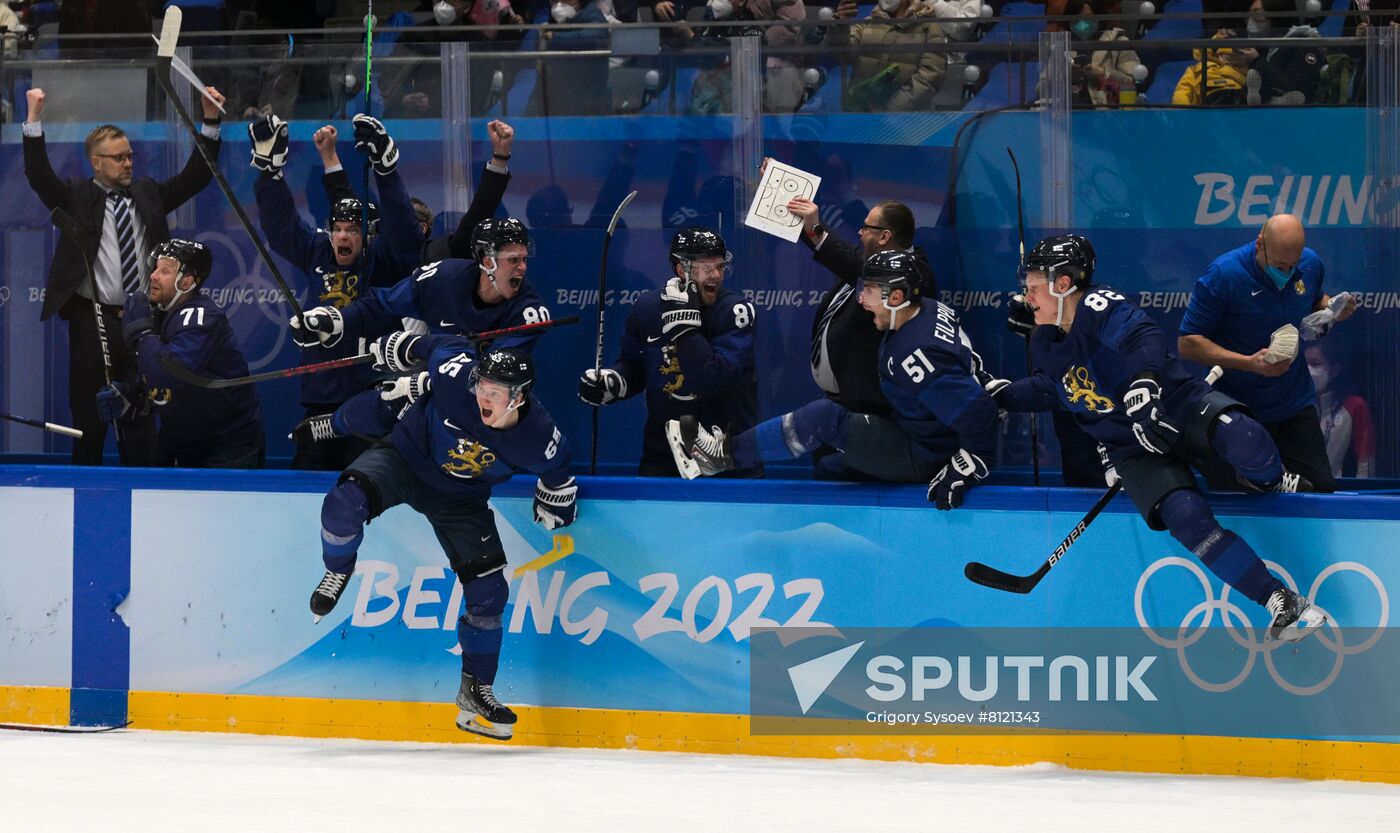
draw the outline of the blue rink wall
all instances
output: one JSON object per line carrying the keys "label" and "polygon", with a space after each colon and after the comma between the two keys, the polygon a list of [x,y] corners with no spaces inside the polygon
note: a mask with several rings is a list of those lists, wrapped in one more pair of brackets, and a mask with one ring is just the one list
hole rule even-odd
{"label": "blue rink wall", "polygon": [[[1221,586],[1166,534],[1149,532],[1125,498],[1114,501],[1035,593],[1020,597],[972,585],[961,573],[968,559],[1027,573],[1041,563],[1099,495],[1092,491],[985,486],[973,492],[965,509],[945,514],[929,508],[921,488],[794,482],[676,481],[580,478],[580,521],[555,535],[531,523],[533,481],[519,478],[499,488],[493,502],[510,564],[511,597],[497,691],[503,701],[522,705],[516,743],[983,763],[1051,761],[1087,768],[1400,780],[1400,746],[1372,738],[1255,738],[1027,733],[988,736],[750,735],[748,634],[761,626],[910,627],[1141,627],[1174,634],[1192,607],[1222,595]],[[455,629],[462,595],[426,522],[399,507],[371,523],[353,581],[334,614],[313,625],[306,601],[319,576],[319,500],[334,475],[0,467],[0,721],[94,725],[465,742],[453,725],[459,669]],[[1218,499],[1218,515],[1347,628],[1384,629],[1400,577],[1400,496],[1283,496]]]}

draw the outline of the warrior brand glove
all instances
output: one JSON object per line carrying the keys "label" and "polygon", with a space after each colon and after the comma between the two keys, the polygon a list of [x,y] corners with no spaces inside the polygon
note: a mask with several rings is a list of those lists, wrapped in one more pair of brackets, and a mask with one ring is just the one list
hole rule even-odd
{"label": "warrior brand glove", "polygon": [[249,124],[249,133],[252,149],[251,166],[279,180],[282,176],[282,168],[286,165],[288,148],[288,124],[275,115],[268,115]]}
{"label": "warrior brand glove", "polygon": [[1008,315],[1007,326],[1009,331],[1027,338],[1035,328],[1034,312],[1027,306],[1023,295],[1015,294],[1008,302]]}
{"label": "warrior brand glove", "polygon": [[354,147],[369,158],[377,175],[390,175],[395,169],[399,154],[395,143],[379,120],[364,114],[359,114],[352,119]]}
{"label": "warrior brand glove", "polygon": [[1133,421],[1133,434],[1141,446],[1150,453],[1167,454],[1181,433],[1167,418],[1160,400],[1160,387],[1156,381],[1150,378],[1139,378],[1130,385],[1123,397],[1126,415]]}
{"label": "warrior brand glove", "polygon": [[123,315],[123,340],[134,349],[139,340],[149,334],[154,334],[155,330],[152,310],[147,295],[139,291],[129,294],[126,300]]}
{"label": "warrior brand glove", "polygon": [[689,282],[679,277],[672,277],[666,284],[661,296],[660,304],[663,335],[668,336],[673,341],[680,335],[693,330],[698,330],[701,324],[698,294],[689,291]]}
{"label": "warrior brand glove", "polygon": [[1105,482],[1108,487],[1112,488],[1120,482],[1120,478],[1114,466],[1109,457],[1106,447],[1102,444],[1098,444],[1097,448],[1098,450],[1100,461],[1105,473]]}
{"label": "warrior brand glove", "polygon": [[627,394],[627,383],[619,372],[611,369],[594,370],[590,368],[584,371],[579,382],[578,394],[581,400],[592,406],[602,406],[625,398]]}
{"label": "warrior brand glove", "polygon": [[541,480],[537,482],[534,504],[535,522],[550,530],[567,526],[576,520],[576,507],[577,489],[574,478],[570,478],[558,487],[549,487]]}
{"label": "warrior brand glove", "polygon": [[417,374],[413,374],[383,381],[378,384],[381,399],[387,401],[406,400],[406,404],[411,404],[431,389],[430,374],[426,370]]}
{"label": "warrior brand glove", "polygon": [[947,465],[937,473],[930,483],[927,498],[940,510],[952,510],[962,505],[967,490],[988,476],[988,468],[978,456],[960,448],[950,459]]}
{"label": "warrior brand glove", "polygon": [[370,343],[369,352],[374,357],[373,368],[379,371],[404,372],[416,367],[419,363],[413,356],[411,351],[420,336],[411,332],[399,331],[382,337]]}
{"label": "warrior brand glove", "polygon": [[1302,318],[1302,339],[1308,341],[1315,340],[1326,336],[1336,321],[1337,315],[1345,308],[1351,294],[1347,292],[1342,292],[1331,298],[1326,308],[1314,312]]}
{"label": "warrior brand glove", "polygon": [[125,417],[132,411],[134,395],[130,386],[120,383],[110,383],[105,387],[99,390],[96,395],[96,404],[98,416],[104,422],[109,423]]}
{"label": "warrior brand glove", "polygon": [[331,347],[338,343],[343,333],[343,320],[340,312],[337,308],[328,306],[319,306],[304,312],[300,319],[294,317],[290,319],[291,329],[291,337],[294,343],[302,347],[311,347],[320,346]]}

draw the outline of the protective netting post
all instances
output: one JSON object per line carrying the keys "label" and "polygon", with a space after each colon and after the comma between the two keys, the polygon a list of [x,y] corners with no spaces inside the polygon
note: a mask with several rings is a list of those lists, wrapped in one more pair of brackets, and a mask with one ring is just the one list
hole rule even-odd
{"label": "protective netting post", "polygon": [[[1367,28],[1366,53],[1367,125],[1367,172],[1371,182],[1366,239],[1368,288],[1386,293],[1400,292],[1400,165],[1400,37],[1395,26],[1372,25]],[[1363,308],[1356,317],[1366,341],[1364,356],[1393,358],[1400,329],[1394,315],[1370,315]],[[1400,407],[1400,384],[1389,360],[1372,365],[1370,377],[1373,383],[1371,413],[1394,414]],[[1376,474],[1392,476],[1400,467],[1400,445],[1396,441],[1394,421],[1384,421],[1378,449]]]}
{"label": "protective netting post", "polygon": [[465,213],[470,205],[472,188],[470,164],[472,157],[470,52],[467,43],[456,41],[441,43],[441,135],[446,138],[442,143],[442,170],[443,194],[441,210],[456,213]]}
{"label": "protective netting post", "polygon": [[763,125],[762,112],[764,73],[760,39],[756,35],[730,39],[733,94],[732,155],[736,184],[734,196],[733,223],[727,224],[738,229],[748,208],[748,201],[759,183],[758,169],[763,153]]}
{"label": "protective netting post", "polygon": [[1038,224],[1045,232],[1069,230],[1072,224],[1072,193],[1071,78],[1072,60],[1069,32],[1043,32],[1039,37],[1039,57],[1042,74],[1040,94],[1040,166],[1042,206]]}

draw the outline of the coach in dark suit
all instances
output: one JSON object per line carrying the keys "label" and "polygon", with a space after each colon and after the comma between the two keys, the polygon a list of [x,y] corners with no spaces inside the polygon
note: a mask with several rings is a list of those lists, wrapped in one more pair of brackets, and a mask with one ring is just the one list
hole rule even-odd
{"label": "coach in dark suit", "polygon": [[[182,171],[165,182],[133,177],[134,157],[129,139],[119,127],[101,124],[88,135],[84,147],[92,168],[91,178],[59,178],[48,160],[41,122],[46,97],[43,89],[28,90],[28,119],[23,126],[24,170],[31,187],[48,209],[63,208],[74,217],[81,232],[77,239],[62,233],[48,274],[41,321],[57,313],[69,324],[69,396],[74,426],[85,432],[83,438],[74,442],[72,461],[77,465],[101,465],[106,426],[97,415],[95,396],[104,385],[103,362],[84,253],[95,274],[96,291],[106,328],[115,379],[134,383],[136,368],[120,336],[122,306],[128,293],[147,290],[145,256],[153,247],[171,239],[165,215],[201,192],[213,176],[196,149]],[[148,415],[135,418],[122,426],[121,460],[128,465],[153,465],[157,463],[154,423]],[[214,156],[219,149],[219,109],[202,96],[204,119],[201,140]],[[221,103],[224,97],[211,87],[207,94]]]}

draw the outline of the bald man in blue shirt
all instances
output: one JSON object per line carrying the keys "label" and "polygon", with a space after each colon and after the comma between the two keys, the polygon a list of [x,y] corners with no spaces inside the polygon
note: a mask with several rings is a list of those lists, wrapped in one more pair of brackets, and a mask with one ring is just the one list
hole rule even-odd
{"label": "bald man in blue shirt", "polygon": [[[1266,221],[1255,240],[1218,257],[1197,280],[1179,330],[1178,349],[1182,357],[1206,366],[1219,365],[1227,371],[1216,387],[1247,406],[1274,438],[1287,469],[1305,477],[1319,493],[1336,490],[1319,425],[1315,389],[1304,360],[1267,361],[1271,337],[1280,327],[1291,324],[1306,332],[1303,319],[1316,311],[1328,310],[1332,298],[1323,289],[1325,267],[1315,251],[1306,247],[1303,225],[1295,215],[1278,214]],[[1206,468],[1211,488],[1234,488],[1233,474]],[[1355,298],[1348,294],[1335,310],[1335,321],[1343,320],[1355,312]]]}

